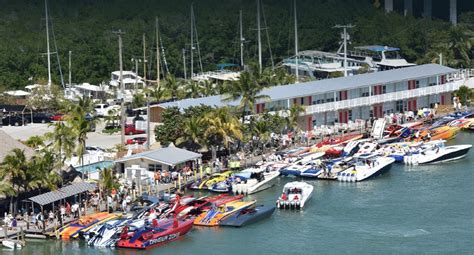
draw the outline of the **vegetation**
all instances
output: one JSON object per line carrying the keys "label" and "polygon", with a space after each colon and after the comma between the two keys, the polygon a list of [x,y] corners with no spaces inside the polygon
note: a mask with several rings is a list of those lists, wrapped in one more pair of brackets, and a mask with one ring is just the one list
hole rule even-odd
{"label": "vegetation", "polygon": [[464,106],[469,104],[474,96],[474,91],[468,87],[464,85],[463,84],[455,93],[455,95],[459,97],[461,104]]}
{"label": "vegetation", "polygon": [[[49,1],[51,21],[51,51],[58,53],[52,55],[53,84],[61,84],[58,61],[62,64],[63,73],[67,72],[68,51],[72,51],[72,80],[77,83],[86,82],[97,84],[108,80],[112,71],[118,69],[117,36],[111,32],[121,29],[127,33],[123,36],[125,70],[132,70],[135,64],[129,60],[134,57],[143,55],[141,38],[143,33],[147,34],[148,45],[152,45],[155,15],[160,19],[160,33],[165,53],[167,67],[162,60],[163,77],[183,77],[182,49],[186,48],[187,62],[189,66],[189,1],[172,2],[141,0],[135,1],[132,9],[128,0],[99,0],[94,1]],[[404,56],[410,61],[419,63],[438,62],[438,53],[443,53],[444,62],[456,67],[472,66],[473,54],[472,48],[473,12],[465,12],[460,15],[460,24],[454,28],[448,21],[429,20],[403,16],[395,12],[386,15],[380,6],[372,1],[322,1],[300,0],[298,4],[299,48],[337,51],[339,44],[339,32],[331,28],[336,24],[352,23],[357,26],[350,31],[353,45],[381,44],[400,47]],[[44,82],[47,77],[46,58],[44,54],[46,47],[43,1],[4,1],[0,10],[0,29],[2,36],[0,47],[0,88],[22,88],[28,84]],[[255,1],[227,1],[203,0],[195,4],[196,23],[199,36],[204,70],[214,70],[217,63],[239,63],[238,24],[238,10],[243,9],[244,34],[247,39],[244,45],[246,64],[257,60],[255,21]],[[287,1],[263,1],[270,48],[264,42],[263,55],[264,66],[269,67],[287,57],[293,55],[291,4]],[[149,46],[147,52],[149,66],[148,79],[156,80],[154,50]],[[196,90],[190,88],[183,91],[194,97]],[[173,97],[178,97],[180,90],[171,90]],[[195,49],[195,71],[198,65],[197,54]],[[170,80],[169,87],[175,86],[175,82]]]}

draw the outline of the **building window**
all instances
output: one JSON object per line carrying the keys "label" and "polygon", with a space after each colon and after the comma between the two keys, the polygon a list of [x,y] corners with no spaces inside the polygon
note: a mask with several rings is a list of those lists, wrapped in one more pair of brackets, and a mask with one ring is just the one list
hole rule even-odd
{"label": "building window", "polygon": [[415,85],[416,83],[415,88],[420,88],[420,84],[419,80],[416,80]]}
{"label": "building window", "polygon": [[351,120],[352,122],[352,110],[348,110],[348,120]]}
{"label": "building window", "polygon": [[301,97],[300,100],[300,105],[304,105],[304,97]]}
{"label": "building window", "polygon": [[396,111],[399,112],[403,112],[404,110],[404,105],[403,100],[398,100],[400,101],[396,101]]}
{"label": "building window", "polygon": [[148,166],[148,170],[154,172],[163,170],[162,169],[162,165],[160,164],[149,164]]}
{"label": "building window", "polygon": [[382,87],[382,94],[385,94],[386,92],[386,87],[384,84]]}

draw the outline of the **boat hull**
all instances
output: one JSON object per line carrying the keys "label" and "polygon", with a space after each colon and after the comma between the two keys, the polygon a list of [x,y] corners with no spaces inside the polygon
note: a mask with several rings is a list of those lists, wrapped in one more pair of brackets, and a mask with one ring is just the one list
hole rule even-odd
{"label": "boat hull", "polygon": [[247,210],[243,210],[221,221],[219,225],[224,226],[241,227],[262,220],[271,216],[275,210],[276,206],[263,206],[263,205],[255,208]]}

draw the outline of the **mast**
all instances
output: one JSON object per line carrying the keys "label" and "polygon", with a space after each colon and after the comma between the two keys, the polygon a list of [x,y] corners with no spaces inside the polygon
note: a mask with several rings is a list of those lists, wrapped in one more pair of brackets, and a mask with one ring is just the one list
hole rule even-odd
{"label": "mast", "polygon": [[158,17],[155,18],[156,28],[156,32],[155,30],[156,36],[156,50],[157,68],[157,86],[159,89],[160,83],[160,55],[159,40],[159,36],[158,23],[159,25]]}
{"label": "mast", "polygon": [[120,71],[119,75],[120,83],[121,99],[120,97],[121,105],[121,145],[125,144],[125,125],[126,121],[125,112],[125,91],[123,79],[123,71],[122,50],[122,34],[124,34],[124,31],[123,33],[120,29],[116,32],[113,32],[118,35],[119,55],[119,63]]}
{"label": "mast", "polygon": [[241,61],[241,65],[242,71],[244,68],[244,59],[243,55],[244,47],[243,28],[242,21],[242,11],[241,9],[239,13],[240,33],[240,49]]}
{"label": "mast", "polygon": [[[193,42],[194,28],[193,15],[194,17],[193,4],[192,2],[191,5],[191,39],[190,56],[190,60],[191,64],[190,68],[191,76],[190,76],[192,80],[193,74],[193,50],[194,46]],[[184,54],[183,55],[184,57]]]}
{"label": "mast", "polygon": [[257,27],[258,45],[258,49],[259,67],[259,72],[262,73],[262,51],[261,38],[261,34],[260,17],[260,0],[257,0]]}
{"label": "mast", "polygon": [[297,22],[297,17],[296,4],[296,0],[294,0],[294,21],[295,39],[295,48],[296,70],[295,68],[296,76],[296,80],[297,84],[299,80],[299,71],[298,60],[299,62],[298,53],[298,39]]}
{"label": "mast", "polygon": [[349,25],[337,25],[333,27],[336,28],[343,28],[343,36],[342,34],[343,39],[344,57],[344,74],[345,78],[348,74],[347,69],[347,40],[349,37],[347,33],[347,28],[351,28],[355,27],[351,24],[347,24]]}
{"label": "mast", "polygon": [[71,80],[71,59],[72,51],[69,51],[69,69],[68,67],[69,71],[69,86],[70,88],[72,83]]}
{"label": "mast", "polygon": [[[147,70],[146,65],[147,62],[146,57],[146,36],[144,32],[143,34],[143,66],[144,74],[143,79],[144,77],[145,88],[146,86],[147,79],[146,72],[146,68]],[[137,75],[138,77],[138,73],[137,71]]]}
{"label": "mast", "polygon": [[46,28],[47,46],[47,53],[48,71],[48,82],[47,84],[49,90],[50,88],[52,83],[51,78],[51,64],[50,53],[49,34],[49,24],[48,13],[48,9],[47,0],[45,0],[45,8],[46,24]]}
{"label": "mast", "polygon": [[183,61],[183,66],[184,78],[186,81],[187,77],[186,63],[186,59],[185,50],[183,47],[182,51]]}

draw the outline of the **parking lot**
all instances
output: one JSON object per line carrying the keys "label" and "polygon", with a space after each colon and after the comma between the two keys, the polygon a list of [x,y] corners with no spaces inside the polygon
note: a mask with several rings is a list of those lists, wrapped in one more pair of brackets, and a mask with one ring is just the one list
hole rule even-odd
{"label": "parking lot", "polygon": [[[29,137],[37,135],[43,135],[48,132],[52,131],[54,129],[48,124],[33,123],[35,124],[29,124],[25,126],[4,126],[0,127],[0,130],[4,131],[15,139],[24,141],[28,139]],[[112,148],[121,143],[120,133],[112,134],[103,134],[102,131],[106,124],[102,121],[97,124],[96,131],[88,133],[88,137],[86,143],[87,146],[97,146],[106,149]],[[152,124],[150,128],[151,132],[151,144],[153,144],[155,140],[154,137],[154,129]],[[139,135],[126,135],[126,139],[137,137],[146,137],[146,134]]]}

